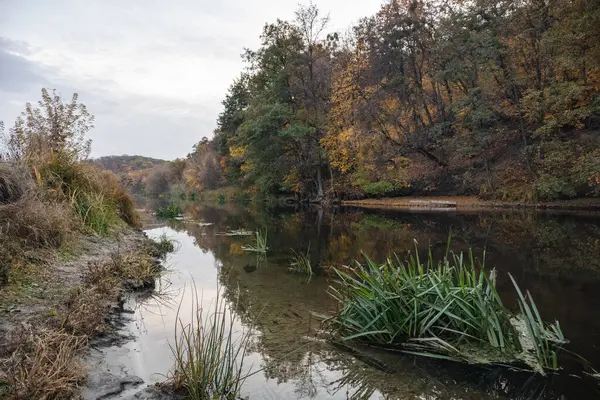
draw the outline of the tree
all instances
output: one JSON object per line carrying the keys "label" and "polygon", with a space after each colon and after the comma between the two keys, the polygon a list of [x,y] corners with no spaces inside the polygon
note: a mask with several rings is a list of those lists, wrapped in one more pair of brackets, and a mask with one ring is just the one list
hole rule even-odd
{"label": "tree", "polygon": [[20,115],[4,141],[5,149],[4,158],[11,160],[34,164],[47,157],[53,152],[59,152],[74,160],[82,160],[88,158],[91,148],[91,140],[85,137],[86,133],[94,126],[94,116],[89,113],[85,105],[78,103],[78,93],[73,94],[71,101],[65,104],[54,89],[51,95],[47,89],[42,89],[42,98],[36,107],[29,103],[26,104],[26,110]]}

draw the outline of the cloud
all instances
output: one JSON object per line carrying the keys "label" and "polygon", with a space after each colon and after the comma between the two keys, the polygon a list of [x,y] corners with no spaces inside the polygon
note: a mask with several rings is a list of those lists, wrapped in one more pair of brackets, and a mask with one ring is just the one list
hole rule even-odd
{"label": "cloud", "polygon": [[24,58],[21,54],[28,52],[28,48],[25,43],[13,41],[4,37],[0,37],[0,91],[17,93],[26,90],[32,86],[41,84],[43,85],[49,83],[43,75],[45,73],[39,65]]}
{"label": "cloud", "polygon": [[[129,153],[170,159],[187,155],[194,143],[204,136],[211,137],[227,89],[243,68],[240,55],[245,47],[254,48],[260,44],[259,36],[265,23],[278,19],[292,19],[299,0],[223,0],[218,2],[207,0],[178,0],[171,2],[152,0],[104,0],[100,2],[65,0],[49,2],[45,0],[0,1],[0,119],[9,125],[22,110],[24,103],[38,101],[42,87],[55,88],[68,99],[74,91],[79,93],[79,98],[96,117],[96,126],[91,132],[93,156]],[[360,17],[372,14],[379,8],[379,1],[349,0],[321,0],[317,3],[324,13],[331,11],[332,29],[343,29]]]}

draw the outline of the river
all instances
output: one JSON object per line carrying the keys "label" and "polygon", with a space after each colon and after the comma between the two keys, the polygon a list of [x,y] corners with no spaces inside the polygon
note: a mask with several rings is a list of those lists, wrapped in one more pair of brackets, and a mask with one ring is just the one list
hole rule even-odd
{"label": "river", "polygon": [[[244,383],[242,395],[251,399],[590,399],[600,398],[599,382],[583,374],[581,363],[565,352],[561,360],[564,369],[560,374],[543,377],[499,367],[476,367],[406,355],[391,354],[370,349],[364,350],[386,368],[379,368],[329,344],[319,333],[319,321],[312,315],[335,313],[336,303],[327,292],[335,277],[327,269],[333,265],[348,265],[363,258],[363,253],[378,261],[393,253],[403,256],[416,245],[421,252],[431,245],[435,255],[444,254],[450,232],[455,252],[472,248],[475,256],[482,260],[485,249],[485,267],[498,269],[498,289],[506,304],[516,308],[516,294],[507,274],[513,274],[521,289],[529,289],[545,321],[558,320],[569,343],[566,349],[584,357],[593,366],[600,367],[600,216],[594,214],[514,212],[412,212],[363,210],[350,208],[325,211],[317,209],[260,211],[256,209],[217,208],[189,207],[185,220],[151,228],[146,231],[153,238],[165,233],[178,243],[178,250],[167,258],[168,273],[158,282],[156,295],[146,298],[130,298],[127,305],[134,313],[127,316],[124,329],[134,337],[112,356],[125,359],[129,369],[148,384],[163,381],[172,367],[171,343],[179,304],[184,319],[191,314],[191,287],[194,282],[206,308],[216,296],[226,296],[238,318],[235,323],[236,333],[251,328],[253,336],[244,367],[255,372]],[[292,251],[307,252],[317,274],[310,279],[288,272]],[[256,255],[241,248],[253,242],[253,237],[239,233],[266,229],[269,249],[265,260],[257,259]]]}

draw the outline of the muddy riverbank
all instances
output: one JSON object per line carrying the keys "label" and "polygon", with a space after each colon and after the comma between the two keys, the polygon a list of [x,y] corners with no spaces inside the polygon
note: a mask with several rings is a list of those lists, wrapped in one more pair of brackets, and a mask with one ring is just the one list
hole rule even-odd
{"label": "muddy riverbank", "polygon": [[45,398],[57,395],[88,399],[106,398],[127,388],[141,385],[142,379],[98,362],[97,353],[103,348],[122,345],[127,339],[121,330],[123,306],[127,296],[134,291],[153,290],[155,278],[161,274],[163,251],[139,229],[122,228],[106,236],[79,235],[58,251],[40,250],[26,255],[27,263],[14,272],[9,284],[0,289],[0,362],[2,366],[0,376],[0,389],[7,398]]}

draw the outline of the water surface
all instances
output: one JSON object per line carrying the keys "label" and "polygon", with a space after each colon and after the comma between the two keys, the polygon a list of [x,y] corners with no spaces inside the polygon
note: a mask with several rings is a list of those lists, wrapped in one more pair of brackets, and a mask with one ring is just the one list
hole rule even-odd
{"label": "water surface", "polygon": [[[137,336],[128,346],[131,368],[148,383],[163,381],[173,365],[169,343],[173,338],[177,305],[181,302],[183,319],[191,313],[190,290],[193,281],[207,306],[217,295],[227,297],[239,319],[234,327],[237,332],[252,327],[252,344],[246,360],[246,368],[260,371],[247,379],[242,394],[252,399],[396,399],[484,399],[488,398],[591,399],[600,397],[597,381],[568,375],[581,375],[581,366],[570,358],[564,358],[565,373],[547,378],[509,371],[498,367],[481,368],[363,349],[369,360],[377,360],[379,366],[328,344],[319,333],[319,323],[311,314],[332,314],[337,306],[326,290],[334,281],[328,266],[349,264],[367,254],[379,262],[393,252],[403,256],[416,246],[422,253],[430,244],[439,256],[445,251],[448,235],[452,232],[452,248],[458,251],[471,248],[481,260],[485,249],[487,267],[496,267],[499,273],[499,289],[507,305],[514,306],[515,294],[506,273],[511,273],[522,288],[531,291],[543,317],[548,320],[558,319],[570,343],[568,349],[582,355],[593,365],[600,366],[600,319],[596,317],[600,306],[600,219],[595,215],[502,212],[484,213],[417,213],[370,211],[348,209],[325,212],[317,209],[296,211],[284,210],[263,212],[253,209],[189,208],[189,220],[149,230],[150,237],[165,233],[177,241],[179,249],[166,260],[171,272],[159,281],[161,297],[142,300],[131,299],[129,306],[136,310],[127,328]],[[269,250],[265,261],[243,250],[243,245],[252,243],[252,236],[226,234],[238,230],[253,231],[267,229]],[[292,250],[308,252],[317,275],[310,279],[287,272]]]}

